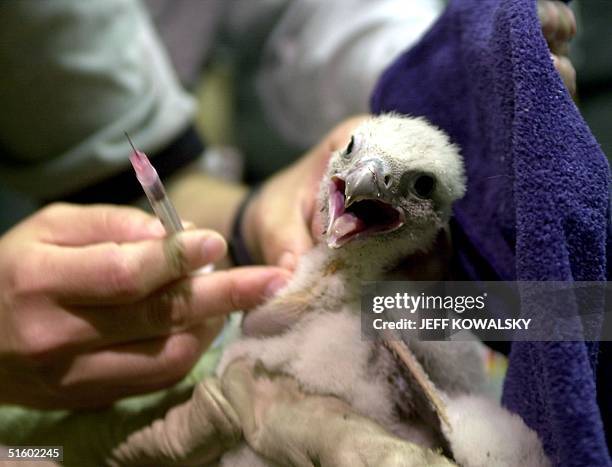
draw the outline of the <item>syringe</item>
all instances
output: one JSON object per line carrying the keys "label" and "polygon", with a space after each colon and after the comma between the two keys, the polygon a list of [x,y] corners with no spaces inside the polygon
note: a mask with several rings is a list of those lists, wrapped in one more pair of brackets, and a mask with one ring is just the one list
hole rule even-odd
{"label": "syringe", "polygon": [[126,131],[125,134],[134,152],[130,156],[130,161],[135,171],[136,176],[144,191],[148,199],[153,210],[163,225],[166,231],[169,235],[184,230],[177,212],[169,198],[157,172],[150,162],[146,154],[136,149],[136,148]]}

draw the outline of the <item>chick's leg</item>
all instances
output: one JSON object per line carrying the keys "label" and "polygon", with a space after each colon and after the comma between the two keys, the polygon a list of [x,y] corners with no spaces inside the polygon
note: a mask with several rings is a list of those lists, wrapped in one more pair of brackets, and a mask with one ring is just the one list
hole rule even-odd
{"label": "chick's leg", "polygon": [[259,366],[252,366],[244,360],[237,360],[228,366],[221,380],[222,391],[235,409],[241,421],[245,440],[256,453],[270,461],[270,465],[305,467],[321,466],[348,467],[372,466],[389,467],[433,466],[446,467],[455,465],[442,455],[395,437],[378,424],[355,413],[347,404],[335,397],[305,394],[293,378],[280,374],[271,374]]}
{"label": "chick's leg", "polygon": [[348,404],[335,397],[306,394],[293,378],[280,374],[272,374],[261,367],[240,359],[230,364],[219,379],[207,379],[197,386],[190,400],[171,409],[165,417],[134,433],[113,451],[109,464],[119,466],[140,465],[171,466],[206,465],[217,460],[243,439],[264,463],[271,466],[321,467],[408,467],[425,465],[447,467],[454,465],[442,455],[395,437],[376,423],[355,413]]}
{"label": "chick's leg", "polygon": [[241,439],[240,423],[236,413],[220,391],[219,382],[216,378],[208,378],[196,386],[191,399],[169,410],[163,419],[157,420],[150,425],[133,433],[112,452],[111,458],[107,460],[107,464],[113,466],[144,466],[155,465],[174,466],[205,465],[217,459]]}

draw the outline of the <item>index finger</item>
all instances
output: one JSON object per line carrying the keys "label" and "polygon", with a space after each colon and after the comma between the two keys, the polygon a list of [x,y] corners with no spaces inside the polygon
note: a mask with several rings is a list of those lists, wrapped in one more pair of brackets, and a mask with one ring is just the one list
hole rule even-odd
{"label": "index finger", "polygon": [[209,263],[214,263],[224,256],[226,248],[225,240],[216,231],[194,230],[184,232],[162,239],[120,243],[107,242],[78,247],[61,247],[54,245],[45,245],[43,249],[22,262],[24,281],[28,281],[29,290],[34,290],[53,296],[64,304],[103,304],[132,303],[147,296],[161,287],[172,282]]}
{"label": "index finger", "polygon": [[165,236],[165,232],[160,222],[153,216],[140,209],[124,206],[102,205],[104,204],[83,206],[65,203],[55,203],[46,207],[36,216],[34,221],[42,224],[42,242],[63,246],[80,246],[103,242],[128,242],[161,237]]}

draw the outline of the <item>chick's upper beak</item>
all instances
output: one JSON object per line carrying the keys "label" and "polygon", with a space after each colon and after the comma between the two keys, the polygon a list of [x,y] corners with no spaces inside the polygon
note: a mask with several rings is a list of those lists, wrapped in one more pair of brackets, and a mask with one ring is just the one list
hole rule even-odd
{"label": "chick's upper beak", "polygon": [[355,202],[364,199],[386,199],[389,193],[388,186],[388,182],[389,178],[381,161],[374,159],[359,161],[345,176],[345,209]]}

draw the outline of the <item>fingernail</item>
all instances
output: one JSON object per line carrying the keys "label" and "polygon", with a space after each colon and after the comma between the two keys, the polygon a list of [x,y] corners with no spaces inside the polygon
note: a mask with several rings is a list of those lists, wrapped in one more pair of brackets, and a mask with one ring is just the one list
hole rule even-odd
{"label": "fingernail", "polygon": [[211,261],[215,261],[219,259],[225,255],[226,249],[226,243],[224,239],[220,235],[216,234],[210,234],[204,239],[202,247],[203,249],[204,257]]}
{"label": "fingernail", "polygon": [[266,287],[265,292],[265,296],[269,298],[274,296],[281,289],[287,285],[288,279],[289,278],[281,276],[275,278],[270,281]]}
{"label": "fingernail", "polygon": [[296,259],[295,255],[291,252],[286,252],[281,255],[281,256],[278,262],[279,267],[287,269],[291,271],[295,270],[296,263]]}
{"label": "fingernail", "polygon": [[190,221],[181,221],[182,225],[185,230],[192,230],[196,228],[196,224]]}

